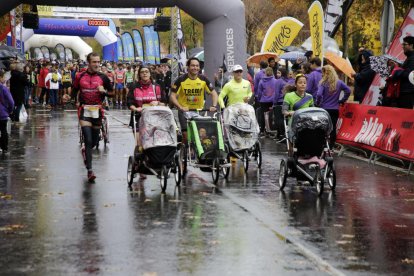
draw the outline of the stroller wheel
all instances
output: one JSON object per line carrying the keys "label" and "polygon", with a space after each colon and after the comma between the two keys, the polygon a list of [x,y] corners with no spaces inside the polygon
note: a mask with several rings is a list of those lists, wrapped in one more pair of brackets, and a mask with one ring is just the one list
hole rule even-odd
{"label": "stroller wheel", "polygon": [[174,172],[174,176],[176,184],[176,186],[180,186],[182,175],[182,170],[181,165],[179,160],[179,156],[177,155],[174,159],[174,167],[175,165]]}
{"label": "stroller wheel", "polygon": [[288,171],[287,164],[282,158],[280,165],[279,174],[279,184],[280,190],[283,190],[286,185],[288,175]]}
{"label": "stroller wheel", "polygon": [[324,186],[324,182],[323,177],[322,177],[320,168],[318,167],[316,170],[315,176],[314,177],[313,184],[316,188],[318,196],[321,196],[323,194]]}
{"label": "stroller wheel", "polygon": [[336,186],[336,173],[334,165],[333,164],[328,168],[327,177],[326,175],[326,180],[331,190],[335,190]]}
{"label": "stroller wheel", "polygon": [[213,160],[212,169],[212,177],[214,185],[216,185],[218,182],[220,171],[220,163],[218,158],[217,158]]}
{"label": "stroller wheel", "polygon": [[[228,178],[230,171],[230,167],[222,167],[222,173],[225,179],[229,179]],[[225,165],[230,164],[231,162],[230,158],[230,154],[229,153],[223,163]]]}
{"label": "stroller wheel", "polygon": [[183,144],[182,143],[180,148],[179,155],[179,159],[181,172],[181,176],[184,177],[186,175],[187,171],[187,150],[185,145]]}
{"label": "stroller wheel", "polygon": [[168,168],[164,165],[163,164],[160,174],[160,184],[162,192],[164,194],[167,187],[168,176],[169,172]]}
{"label": "stroller wheel", "polygon": [[127,181],[129,186],[131,186],[132,185],[135,173],[134,169],[135,167],[135,161],[133,156],[130,156],[128,160],[127,175]]}
{"label": "stroller wheel", "polygon": [[247,173],[249,165],[249,154],[247,150],[245,152],[244,150],[243,157],[243,166],[246,173]]}
{"label": "stroller wheel", "polygon": [[257,165],[260,170],[262,163],[262,155],[260,143],[259,142],[256,146],[256,153],[255,153]]}

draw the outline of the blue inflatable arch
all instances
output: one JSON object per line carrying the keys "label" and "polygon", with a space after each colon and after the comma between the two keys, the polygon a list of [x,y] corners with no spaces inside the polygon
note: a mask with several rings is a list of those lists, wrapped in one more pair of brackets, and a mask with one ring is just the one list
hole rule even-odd
{"label": "blue inflatable arch", "polygon": [[[197,20],[204,24],[205,73],[211,78],[218,67],[223,64],[223,57],[225,57],[229,71],[235,64],[245,65],[246,42],[245,21],[245,10],[244,5],[241,0],[171,0],[65,0],[58,0],[59,6],[94,7],[112,7],[116,8],[139,7],[168,7],[177,6]],[[57,4],[57,0],[8,0],[0,5],[0,15],[5,14],[18,5],[22,3],[36,5],[48,5],[53,6]]]}

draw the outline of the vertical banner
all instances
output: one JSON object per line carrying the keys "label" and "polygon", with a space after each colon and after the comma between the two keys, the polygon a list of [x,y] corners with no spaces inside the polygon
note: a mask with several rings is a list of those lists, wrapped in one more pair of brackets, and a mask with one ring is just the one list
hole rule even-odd
{"label": "vertical banner", "polygon": [[127,46],[127,37],[126,33],[123,33],[121,36],[122,45],[123,51],[123,59],[124,61],[128,61],[130,57],[129,48]]}
{"label": "vertical banner", "polygon": [[135,60],[135,53],[134,46],[131,34],[127,32],[126,32],[122,34],[122,41],[124,52],[124,61],[130,61],[130,62]]}
{"label": "vertical banner", "polygon": [[44,58],[45,59],[49,60],[50,58],[50,53],[48,47],[44,46],[40,46],[42,47],[40,48]]}
{"label": "vertical banner", "polygon": [[58,60],[62,62],[65,62],[66,59],[65,54],[65,49],[64,45],[59,43],[59,44],[56,45],[55,50],[57,52]]}
{"label": "vertical banner", "polygon": [[137,56],[141,61],[144,61],[144,51],[142,42],[142,38],[141,33],[137,30],[134,29],[133,32],[133,37],[134,43],[136,48]]}
{"label": "vertical banner", "polygon": [[118,61],[123,61],[124,59],[124,54],[122,42],[120,37],[118,37],[117,40],[117,49]]}
{"label": "vertical banner", "polygon": [[261,52],[273,52],[278,54],[282,54],[283,52],[282,48],[286,46],[290,46],[293,41],[296,37],[304,24],[298,20],[292,17],[282,17],[273,22],[269,29],[267,31],[261,48]]}
{"label": "vertical banner", "polygon": [[33,53],[34,51],[34,56],[35,60],[38,60],[36,61],[43,59],[43,57],[44,59],[43,54],[40,48],[36,47],[35,49],[34,47]]}
{"label": "vertical banner", "polygon": [[152,24],[150,27],[152,38],[154,50],[155,58],[156,65],[160,63],[160,45],[158,33],[154,30],[154,26]]}
{"label": "vertical banner", "polygon": [[177,42],[178,48],[177,46],[178,51],[177,56],[178,54],[178,63],[179,71],[184,73],[184,69],[186,65],[187,59],[187,55],[183,32],[182,29],[181,18],[180,13],[180,9],[177,8],[177,35]]}
{"label": "vertical banner", "polygon": [[155,64],[155,56],[151,31],[149,26],[144,26],[143,29],[144,29],[144,33],[145,45],[146,45],[145,50],[145,58],[146,62],[151,64]]}
{"label": "vertical banner", "polygon": [[[324,17],[325,18],[324,22],[325,22],[324,30],[326,35],[333,38],[335,35],[341,24],[343,20],[343,11],[345,11],[345,15],[346,15],[354,1],[355,0],[328,0]],[[343,6],[346,5],[345,7]]]}
{"label": "vertical banner", "polygon": [[[403,51],[402,45],[404,36],[408,36],[413,34],[414,24],[414,8],[411,9],[405,18],[403,22],[392,41],[386,54],[388,54],[401,60],[405,60],[406,58]],[[380,87],[384,85],[385,81],[377,74],[374,79],[368,91],[363,100],[362,104],[373,105],[377,105],[379,99],[380,93]]]}
{"label": "vertical banner", "polygon": [[72,61],[73,59],[73,54],[71,49],[69,48],[65,48],[65,54],[67,63],[68,61]]}
{"label": "vertical banner", "polygon": [[308,10],[309,19],[312,45],[312,50],[315,57],[319,57],[323,61],[323,54],[324,46],[323,48],[324,38],[324,22],[322,4],[318,1],[314,1]]}

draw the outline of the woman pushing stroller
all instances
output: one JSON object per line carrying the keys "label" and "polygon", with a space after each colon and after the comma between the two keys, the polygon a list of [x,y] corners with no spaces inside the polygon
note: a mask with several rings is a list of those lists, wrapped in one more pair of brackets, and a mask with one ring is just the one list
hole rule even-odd
{"label": "woman pushing stroller", "polygon": [[[149,67],[144,65],[138,71],[139,80],[135,82],[128,94],[127,101],[128,106],[131,111],[131,117],[129,125],[133,128],[133,133],[138,132],[139,124],[138,124],[141,113],[144,106],[155,106],[164,105],[165,99],[165,93],[158,84],[154,84],[151,78],[151,73]],[[134,151],[134,155],[140,152],[139,148],[141,145],[139,135],[136,135],[136,146]],[[135,127],[133,124],[134,120],[132,119],[135,114]],[[145,174],[140,177],[144,178]]]}

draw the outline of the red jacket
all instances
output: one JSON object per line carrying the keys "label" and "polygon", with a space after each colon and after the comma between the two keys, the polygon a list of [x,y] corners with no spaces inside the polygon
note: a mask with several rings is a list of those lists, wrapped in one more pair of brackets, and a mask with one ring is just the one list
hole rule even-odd
{"label": "red jacket", "polygon": [[40,70],[38,80],[38,86],[42,88],[45,88],[46,87],[45,80],[46,77],[49,72],[49,71],[46,67],[42,67]]}

